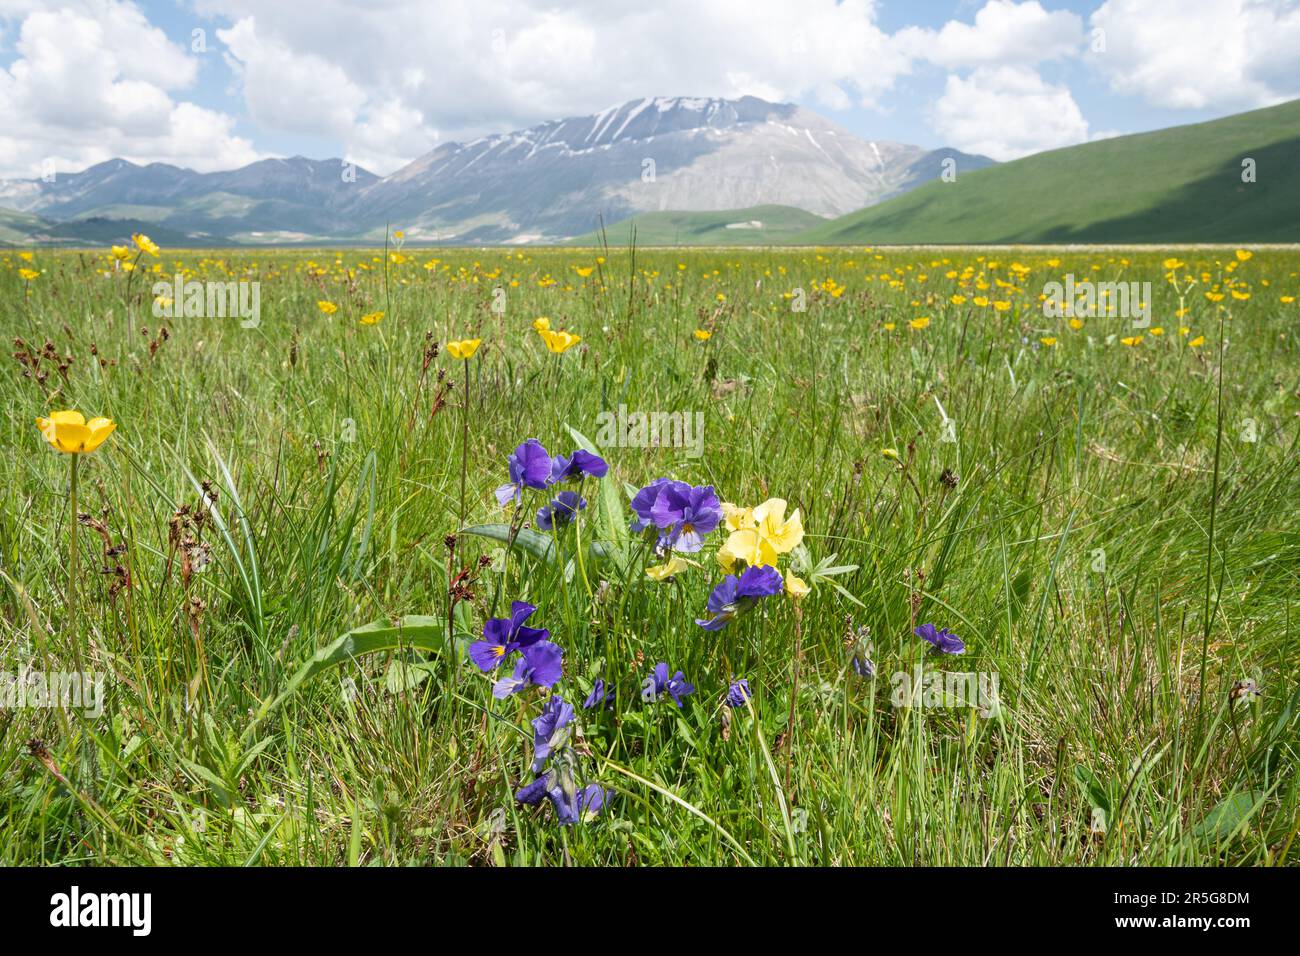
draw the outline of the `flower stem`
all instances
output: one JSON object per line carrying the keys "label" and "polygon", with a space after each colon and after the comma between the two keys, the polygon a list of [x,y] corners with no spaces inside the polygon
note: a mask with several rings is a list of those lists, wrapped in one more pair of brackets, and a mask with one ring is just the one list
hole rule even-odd
{"label": "flower stem", "polygon": [[69,570],[68,591],[69,613],[68,619],[71,644],[78,669],[80,668],[78,585],[78,548],[77,543],[78,519],[78,473],[80,454],[72,453],[69,457],[71,461],[70,497],[69,552]]}

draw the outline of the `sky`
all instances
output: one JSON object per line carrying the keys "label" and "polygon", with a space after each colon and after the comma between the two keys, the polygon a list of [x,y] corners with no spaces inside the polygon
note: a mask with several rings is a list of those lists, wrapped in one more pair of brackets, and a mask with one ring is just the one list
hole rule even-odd
{"label": "sky", "polygon": [[1211,119],[1300,97],[1300,0],[586,0],[564,3],[498,0],[0,0],[0,178],[75,171],[113,157],[212,171],[277,156],[338,157],[385,176],[438,145],[580,115],[646,96],[755,96],[804,105],[866,139],[951,147],[1003,160],[1105,137]]}

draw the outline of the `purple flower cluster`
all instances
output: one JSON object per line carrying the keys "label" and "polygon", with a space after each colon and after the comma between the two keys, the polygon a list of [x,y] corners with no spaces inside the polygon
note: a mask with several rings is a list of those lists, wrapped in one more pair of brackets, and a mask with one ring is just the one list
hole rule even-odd
{"label": "purple flower cluster", "polygon": [[546,797],[550,800],[556,812],[558,824],[565,826],[589,819],[600,812],[612,792],[598,784],[593,783],[581,788],[568,789],[556,780],[557,774],[553,771],[547,771],[519,790],[514,797],[521,804],[534,805]]}
{"label": "purple flower cluster", "polygon": [[642,699],[649,702],[655,702],[666,694],[672,699],[678,708],[682,708],[682,698],[693,693],[695,689],[694,685],[686,681],[683,672],[679,670],[669,677],[669,665],[665,662],[660,662],[655,667],[651,675],[644,680],[642,687]]}
{"label": "purple flower cluster", "polygon": [[[495,494],[498,501],[503,506],[512,501],[517,504],[521,502],[523,489],[545,490],[554,484],[583,479],[588,476],[600,479],[608,473],[608,464],[600,456],[580,448],[568,456],[559,455],[553,458],[539,440],[530,438],[516,448],[507,458],[509,482],[497,488]],[[568,524],[587,503],[574,491],[562,491],[537,513],[537,523],[540,528],[550,531]]]}
{"label": "purple flower cluster", "polygon": [[946,627],[939,629],[932,623],[926,623],[915,628],[914,634],[932,645],[938,653],[957,655],[965,652],[965,644],[960,638],[950,632]]}
{"label": "purple flower cluster", "polygon": [[538,609],[527,602],[515,601],[512,605],[510,618],[492,618],[484,624],[483,639],[470,644],[469,656],[484,673],[495,670],[517,650],[521,655],[516,663],[512,674],[497,681],[493,689],[493,696],[501,698],[517,693],[530,685],[550,687],[562,677],[562,650],[549,640],[549,630],[529,627],[523,623]]}
{"label": "purple flower cluster", "polygon": [[719,631],[735,617],[753,607],[761,598],[781,593],[784,585],[781,574],[774,568],[767,566],[748,567],[740,576],[727,575],[711,594],[706,605],[710,618],[696,620],[697,625],[708,631]]}
{"label": "purple flower cluster", "polygon": [[632,499],[631,506],[637,516],[632,525],[633,532],[640,532],[652,526],[659,529],[658,546],[661,550],[671,550],[683,553],[695,553],[703,548],[703,538],[717,527],[722,519],[721,504],[712,486],[693,486],[684,482],[661,477],[639,490]]}

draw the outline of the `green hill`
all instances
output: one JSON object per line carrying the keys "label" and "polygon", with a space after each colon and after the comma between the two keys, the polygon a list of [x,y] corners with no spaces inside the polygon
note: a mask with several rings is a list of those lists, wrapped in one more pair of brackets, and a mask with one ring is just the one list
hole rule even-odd
{"label": "green hill", "polygon": [[[642,213],[606,227],[607,239],[612,244],[624,245],[629,241],[634,226],[637,244],[645,246],[672,245],[765,245],[791,242],[794,237],[828,221],[821,217],[794,207],[779,205],[762,205],[743,209],[701,212],[671,211]],[[569,244],[587,246],[600,245],[600,237],[596,232],[572,239]]]}
{"label": "green hill", "polygon": [[[794,237],[793,242],[821,244],[929,243],[1196,242],[1300,241],[1300,100],[1209,122],[1120,137],[1065,148],[958,175],[954,182],[933,182],[892,200],[843,216]],[[1255,160],[1256,183],[1242,183],[1242,161]]]}

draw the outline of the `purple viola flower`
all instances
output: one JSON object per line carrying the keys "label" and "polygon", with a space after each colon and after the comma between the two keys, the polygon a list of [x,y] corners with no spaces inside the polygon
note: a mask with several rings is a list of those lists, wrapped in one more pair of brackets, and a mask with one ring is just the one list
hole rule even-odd
{"label": "purple viola flower", "polygon": [[926,623],[915,628],[914,634],[929,643],[940,653],[957,655],[965,652],[965,644],[960,638],[950,632],[946,627],[939,629],[933,623]]}
{"label": "purple viola flower", "polygon": [[656,702],[665,692],[671,697],[678,707],[682,707],[682,698],[694,693],[694,685],[686,681],[682,671],[678,671],[670,677],[668,663],[660,662],[655,667],[651,675],[645,679],[642,689],[642,699],[651,702]]}
{"label": "purple viola flower", "polygon": [[631,529],[634,533],[642,531],[651,526],[655,523],[651,513],[660,492],[666,485],[672,484],[672,480],[665,478],[658,478],[639,490],[632,498],[631,507],[637,518],[633,521]]}
{"label": "purple viola flower", "polygon": [[550,642],[540,642],[524,648],[512,674],[497,681],[492,692],[494,697],[501,699],[521,691],[530,686],[551,687],[562,677],[562,649]]}
{"label": "purple viola flower", "polygon": [[562,491],[545,506],[538,511],[536,517],[538,527],[545,531],[553,531],[557,527],[562,527],[568,525],[576,515],[578,511],[586,508],[587,502],[576,493],[571,491]]}
{"label": "purple viola flower", "polygon": [[655,526],[666,531],[659,542],[662,547],[684,553],[695,553],[703,548],[703,536],[716,528],[722,517],[721,505],[711,485],[694,487],[684,482],[674,481],[662,486],[650,510],[651,517]]}
{"label": "purple viola flower", "polygon": [[566,795],[560,787],[554,787],[547,791],[557,815],[557,822],[563,826],[591,819],[599,813],[611,795],[611,791],[597,784],[589,784],[585,787],[574,791],[572,796]]}
{"label": "purple viola flower", "polygon": [[782,577],[776,569],[768,566],[748,567],[738,578],[734,575],[727,575],[711,594],[706,605],[710,618],[696,620],[697,625],[708,631],[719,631],[735,617],[753,607],[761,598],[781,593],[784,585]]}
{"label": "purple viola flower", "polygon": [[752,696],[747,680],[742,678],[731,683],[725,699],[726,705],[731,708],[743,707]]}
{"label": "purple viola flower", "polygon": [[516,792],[515,799],[521,804],[536,805],[544,798],[549,798],[556,812],[557,822],[561,825],[569,825],[590,819],[599,813],[612,794],[609,790],[597,784],[590,784],[567,795],[559,784],[553,785],[554,774],[549,771],[539,776]]}
{"label": "purple viola flower", "polygon": [[570,456],[557,456],[553,459],[550,480],[554,482],[583,478],[589,476],[596,478],[604,477],[608,471],[608,464],[602,457],[582,449],[578,449]]}
{"label": "purple viola flower", "polygon": [[511,607],[511,616],[507,618],[492,618],[484,624],[483,639],[470,644],[469,655],[476,665],[484,672],[495,669],[513,652],[549,639],[549,630],[524,626],[524,622],[537,610],[535,606],[521,601],[514,601]]}
{"label": "purple viola flower", "polygon": [[553,695],[547,701],[538,717],[534,718],[531,722],[534,729],[534,759],[532,767],[534,773],[540,772],[550,754],[556,734],[574,720],[575,713],[574,708],[558,695]]}
{"label": "purple viola flower", "polygon": [[876,672],[874,663],[864,655],[855,652],[851,657],[850,664],[852,670],[859,677],[866,679],[870,679],[874,678]]}
{"label": "purple viola flower", "polygon": [[596,707],[604,703],[608,709],[614,708],[615,694],[613,687],[607,687],[602,678],[596,678],[591,692],[581,705],[584,710]]}
{"label": "purple viola flower", "polygon": [[780,572],[776,568],[767,566],[749,567],[739,576],[736,593],[741,598],[758,598],[770,596],[782,593],[784,586],[784,582]]}
{"label": "purple viola flower", "polygon": [[498,502],[503,505],[512,500],[518,503],[522,498],[522,489],[526,487],[541,490],[546,488],[550,481],[553,466],[552,461],[545,447],[536,439],[530,438],[516,448],[507,458],[509,483],[498,487],[495,492]]}

